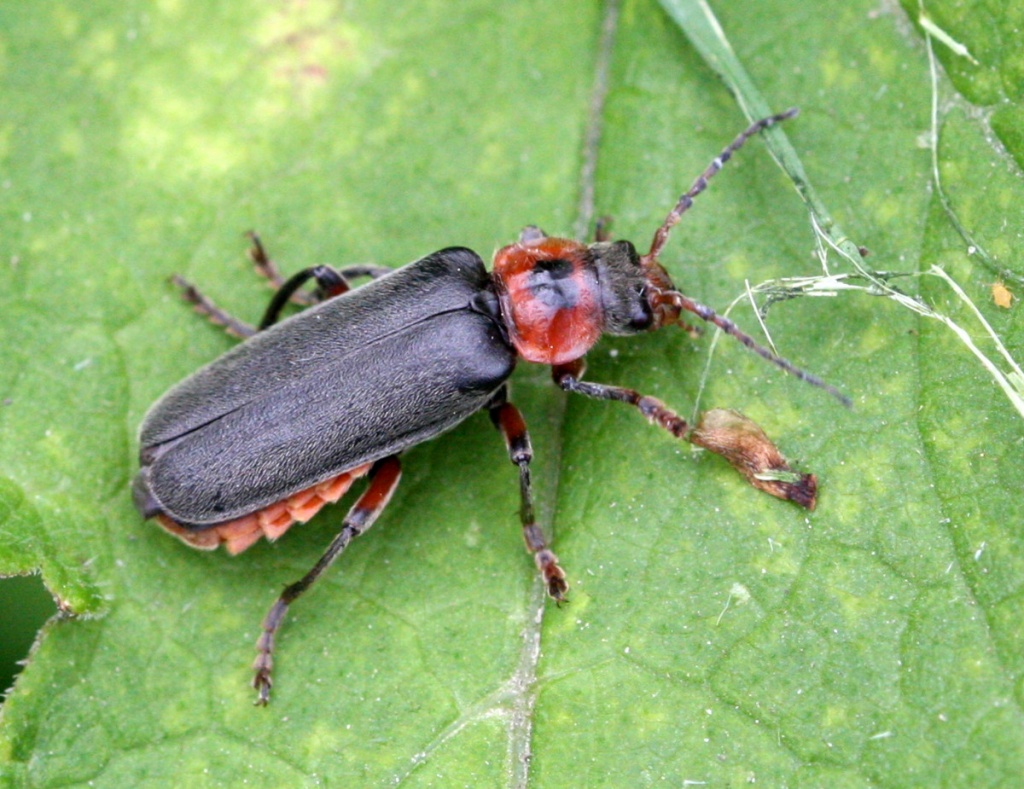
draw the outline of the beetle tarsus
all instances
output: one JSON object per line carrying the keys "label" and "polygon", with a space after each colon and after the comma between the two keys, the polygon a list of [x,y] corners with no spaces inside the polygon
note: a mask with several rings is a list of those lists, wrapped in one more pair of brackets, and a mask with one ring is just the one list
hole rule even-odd
{"label": "beetle tarsus", "polygon": [[[255,231],[247,231],[244,235],[252,242],[247,254],[252,263],[257,274],[266,279],[275,291],[279,290],[285,283],[285,279],[276,264],[268,255],[260,237]],[[316,302],[311,295],[306,293],[297,293],[292,296],[293,303],[308,306]]]}
{"label": "beetle tarsus", "polygon": [[273,665],[274,634],[287,609],[287,605],[280,598],[271,609],[263,623],[261,635],[257,642],[257,656],[253,664],[254,675],[252,685],[258,692],[257,698],[254,703],[259,706],[266,706],[269,702],[270,692],[272,685],[271,673]]}
{"label": "beetle tarsus", "polygon": [[549,549],[545,548],[535,553],[535,561],[543,579],[548,595],[560,603],[567,601],[566,594],[569,588],[565,578],[565,574],[558,563],[558,557]]}
{"label": "beetle tarsus", "polygon": [[265,669],[257,669],[253,682],[253,686],[258,692],[257,698],[254,702],[254,706],[260,706],[264,707],[269,704],[270,692],[272,685],[269,666]]}
{"label": "beetle tarsus", "polygon": [[171,282],[180,289],[184,299],[194,305],[195,311],[205,317],[213,324],[224,328],[228,334],[243,339],[253,336],[257,330],[250,325],[236,318],[226,311],[219,307],[192,284],[179,275],[172,275]]}

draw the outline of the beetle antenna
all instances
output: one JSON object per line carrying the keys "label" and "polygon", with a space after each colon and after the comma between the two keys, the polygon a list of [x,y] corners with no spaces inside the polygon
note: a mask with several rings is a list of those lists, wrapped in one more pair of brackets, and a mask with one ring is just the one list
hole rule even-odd
{"label": "beetle antenna", "polygon": [[672,227],[678,223],[684,213],[691,207],[694,198],[706,189],[709,181],[750,137],[765,129],[796,116],[800,111],[795,107],[780,113],[764,118],[753,123],[733,140],[711,163],[695,181],[688,191],[684,193],[656,232],[650,250],[642,259],[645,266],[650,262],[655,261],[667,242]]}
{"label": "beetle antenna", "polygon": [[852,402],[848,396],[818,377],[799,368],[758,343],[730,320],[718,314],[708,306],[693,300],[678,291],[672,290],[658,292],[655,298],[656,312],[678,315],[678,311],[685,310],[698,316],[703,320],[716,326],[736,339],[745,346],[763,358],[800,380],[826,391],[847,407],[852,407]]}
{"label": "beetle antenna", "polygon": [[646,272],[651,295],[651,304],[657,316],[657,325],[679,322],[679,312],[685,310],[716,326],[768,361],[797,378],[826,391],[847,407],[853,406],[850,398],[821,379],[797,367],[758,343],[731,321],[719,315],[712,308],[691,299],[675,289],[657,259],[666,244],[671,231],[693,204],[693,200],[707,188],[709,181],[750,138],[761,131],[798,115],[799,109],[795,107],[754,122],[723,149],[678,201],[655,233],[649,252],[641,257],[641,264]]}

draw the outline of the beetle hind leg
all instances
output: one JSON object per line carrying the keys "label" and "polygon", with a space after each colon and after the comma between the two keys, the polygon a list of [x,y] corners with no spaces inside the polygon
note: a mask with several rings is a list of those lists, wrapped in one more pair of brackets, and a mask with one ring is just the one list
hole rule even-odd
{"label": "beetle hind leg", "polygon": [[532,458],[532,448],[525,422],[520,411],[512,404],[507,401],[507,387],[502,387],[490,405],[489,410],[492,421],[503,435],[510,460],[519,468],[521,505],[520,512],[524,541],[528,551],[532,554],[545,585],[547,593],[558,602],[564,601],[568,587],[563,570],[559,565],[557,556],[549,548],[541,528],[537,525],[533,511],[530,465]]}
{"label": "beetle hind leg", "polygon": [[352,540],[370,528],[387,504],[399,481],[401,474],[400,464],[397,456],[391,456],[376,462],[370,472],[370,484],[344,518],[341,530],[311,570],[299,580],[287,586],[273,605],[262,623],[261,634],[257,642],[257,656],[253,665],[254,674],[253,686],[259,693],[255,704],[264,705],[268,703],[272,684],[271,675],[276,634],[282,623],[290,605],[308,589],[345,549]]}

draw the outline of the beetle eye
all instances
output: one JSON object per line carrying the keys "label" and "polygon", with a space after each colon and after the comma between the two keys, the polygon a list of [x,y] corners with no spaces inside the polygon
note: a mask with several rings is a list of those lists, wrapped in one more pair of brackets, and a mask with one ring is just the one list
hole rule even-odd
{"label": "beetle eye", "polygon": [[636,299],[632,302],[633,311],[629,319],[629,325],[631,330],[638,333],[650,329],[653,323],[653,312],[647,298],[643,287],[637,289],[636,294]]}

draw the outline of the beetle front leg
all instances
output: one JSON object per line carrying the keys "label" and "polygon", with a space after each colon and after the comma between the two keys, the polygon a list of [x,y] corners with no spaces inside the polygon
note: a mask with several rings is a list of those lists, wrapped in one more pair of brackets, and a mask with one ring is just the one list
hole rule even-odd
{"label": "beetle front leg", "polygon": [[653,397],[645,396],[634,390],[622,387],[589,382],[580,380],[585,368],[582,358],[569,363],[552,367],[552,375],[554,380],[563,390],[580,394],[597,399],[613,400],[630,404],[638,408],[647,419],[657,424],[679,438],[689,439],[690,428],[687,421]]}
{"label": "beetle front leg", "polygon": [[564,573],[559,565],[557,556],[548,548],[543,532],[536,522],[533,509],[531,479],[529,466],[532,459],[532,448],[525,422],[520,411],[506,400],[507,388],[503,386],[490,405],[489,411],[492,421],[503,435],[511,462],[518,467],[520,480],[520,517],[527,550],[533,555],[549,595],[557,601],[562,602],[568,589]]}
{"label": "beetle front leg", "polygon": [[368,530],[386,506],[398,484],[401,474],[400,462],[397,456],[391,456],[376,462],[369,473],[370,481],[368,487],[349,511],[343,521],[342,529],[310,571],[298,581],[287,586],[271,608],[262,624],[262,632],[257,642],[257,656],[253,666],[254,673],[253,686],[259,692],[256,704],[265,706],[268,702],[272,684],[271,675],[276,632],[280,627],[290,604],[300,597],[339,556],[353,539]]}
{"label": "beetle front leg", "polygon": [[693,426],[657,399],[627,388],[581,381],[584,365],[582,359],[552,367],[553,379],[564,390],[599,399],[620,401],[633,405],[650,421],[662,427],[675,436],[723,457],[755,487],[778,498],[791,501],[813,511],[816,503],[817,481],[813,474],[804,474],[793,470],[779,451],[758,425],[738,412],[722,409],[713,409],[702,414],[698,424]]}

